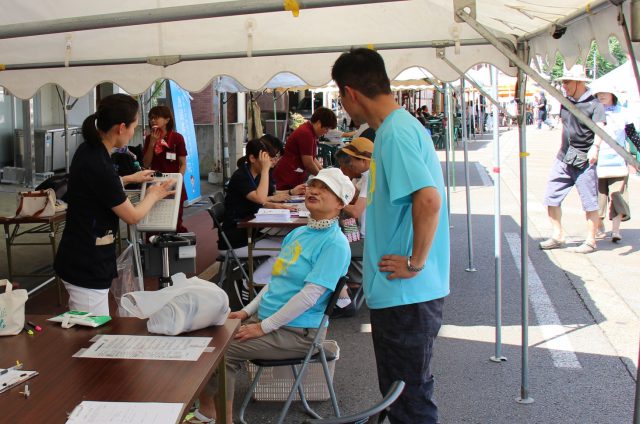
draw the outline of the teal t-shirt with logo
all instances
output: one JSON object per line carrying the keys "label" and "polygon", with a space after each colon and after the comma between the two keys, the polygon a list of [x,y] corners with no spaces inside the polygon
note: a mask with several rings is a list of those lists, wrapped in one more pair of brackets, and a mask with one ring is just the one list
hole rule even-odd
{"label": "teal t-shirt with logo", "polygon": [[273,267],[271,280],[259,304],[258,315],[259,319],[263,320],[271,316],[281,308],[309,282],[327,288],[326,292],[321,296],[315,305],[286,325],[291,327],[308,328],[317,328],[320,324],[329,299],[340,277],[346,275],[351,258],[350,248],[347,240],[336,221],[331,227],[324,229],[313,229],[306,226],[295,229],[284,238],[281,251]]}
{"label": "teal t-shirt with logo", "polygon": [[[432,141],[425,128],[405,110],[399,108],[387,116],[377,131],[369,175],[369,185],[366,210],[367,224],[364,253],[364,293],[369,308],[377,309],[417,303],[445,297],[449,292],[449,272],[450,252],[449,229],[444,181],[441,166]],[[426,187],[436,188],[441,198],[441,205],[437,228],[424,270],[411,279],[387,279],[388,273],[379,271],[378,263],[384,254],[411,255],[413,246],[412,203],[412,193]]]}

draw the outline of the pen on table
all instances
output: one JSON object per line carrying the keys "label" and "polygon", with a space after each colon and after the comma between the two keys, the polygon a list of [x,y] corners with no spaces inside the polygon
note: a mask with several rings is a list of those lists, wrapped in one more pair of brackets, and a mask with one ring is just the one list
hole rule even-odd
{"label": "pen on table", "polygon": [[27,321],[28,325],[34,328],[37,332],[41,332],[42,330],[42,328],[38,325],[37,325],[30,321]]}

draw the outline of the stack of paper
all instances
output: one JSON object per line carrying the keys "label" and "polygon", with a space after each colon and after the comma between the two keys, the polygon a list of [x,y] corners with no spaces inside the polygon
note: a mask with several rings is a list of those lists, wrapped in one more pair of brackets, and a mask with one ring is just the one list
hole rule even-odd
{"label": "stack of paper", "polygon": [[260,208],[257,213],[253,221],[254,222],[267,222],[274,223],[287,222],[291,222],[291,213],[289,209],[274,209]]}

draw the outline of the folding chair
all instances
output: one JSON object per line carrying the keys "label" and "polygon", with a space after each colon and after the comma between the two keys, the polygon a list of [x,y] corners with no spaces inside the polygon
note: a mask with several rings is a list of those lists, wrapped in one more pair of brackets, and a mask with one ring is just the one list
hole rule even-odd
{"label": "folding chair", "polygon": [[[229,263],[235,262],[243,278],[249,281],[248,275],[245,269],[246,261],[242,261],[236,254],[228,238],[222,229],[222,224],[225,213],[225,208],[224,203],[216,202],[207,210],[211,217],[213,222],[213,227],[218,230],[219,236],[222,237],[224,244],[227,248],[225,253],[220,255],[215,260],[222,263],[218,274],[219,278],[217,282],[218,286],[223,287],[223,283],[226,276],[227,276]],[[241,295],[236,285],[236,293],[240,304],[244,305]]]}
{"label": "folding chair", "polygon": [[343,417],[324,419],[316,419],[306,420],[303,424],[382,424],[386,416],[386,411],[397,399],[403,391],[405,384],[403,381],[399,380],[393,383],[386,396],[378,403],[372,407],[362,412],[352,415]]}
{"label": "folding chair", "polygon": [[[363,274],[362,262],[363,260],[363,243],[350,243],[351,251],[351,261],[350,266],[354,269],[360,274],[361,278],[360,283],[355,292],[353,296],[352,302],[354,303],[356,311],[358,311],[364,302],[363,281],[362,282]],[[353,278],[350,279],[354,282]]]}
{"label": "folding chair", "polygon": [[[290,366],[295,379],[293,386],[292,386],[287,399],[276,422],[279,424],[283,423],[295,394],[297,390],[303,406],[308,415],[318,419],[322,419],[308,404],[303,391],[301,384],[306,369],[309,363],[320,363],[323,369],[332,404],[335,413],[339,418],[340,414],[334,389],[332,379],[328,367],[328,361],[332,361],[336,359],[336,355],[330,351],[325,351],[320,340],[321,331],[318,331],[306,356],[287,359],[273,360],[267,360],[257,359],[249,361],[258,367],[256,374],[252,383],[244,398],[238,413],[239,417],[239,421],[243,424],[247,424],[244,418],[244,414],[256,386],[265,367],[284,366]],[[340,293],[347,281],[347,277],[343,276],[339,280],[334,291],[329,300],[320,324],[318,328],[320,329],[324,328],[337,302]],[[295,367],[300,365],[300,370]]]}
{"label": "folding chair", "polygon": [[223,192],[222,191],[218,191],[213,194],[214,195],[209,195],[208,197],[212,204],[212,205],[218,203],[224,203],[225,197]]}

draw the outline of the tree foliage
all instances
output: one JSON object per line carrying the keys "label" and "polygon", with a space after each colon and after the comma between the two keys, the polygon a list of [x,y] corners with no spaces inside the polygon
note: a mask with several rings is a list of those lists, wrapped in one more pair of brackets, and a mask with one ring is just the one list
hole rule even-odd
{"label": "tree foliage", "polygon": [[[594,40],[591,45],[589,54],[588,54],[585,67],[586,67],[587,76],[591,78],[599,78],[627,61],[627,55],[621,46],[619,41],[614,37],[609,38],[609,50],[613,57],[617,58],[618,64],[609,62],[602,56],[598,50],[597,44]],[[564,58],[557,52],[555,62],[550,71],[547,66],[545,70],[549,73],[553,81],[562,76],[564,65]],[[579,59],[578,63],[583,62]],[[595,69],[594,66],[594,58],[595,60]]]}

